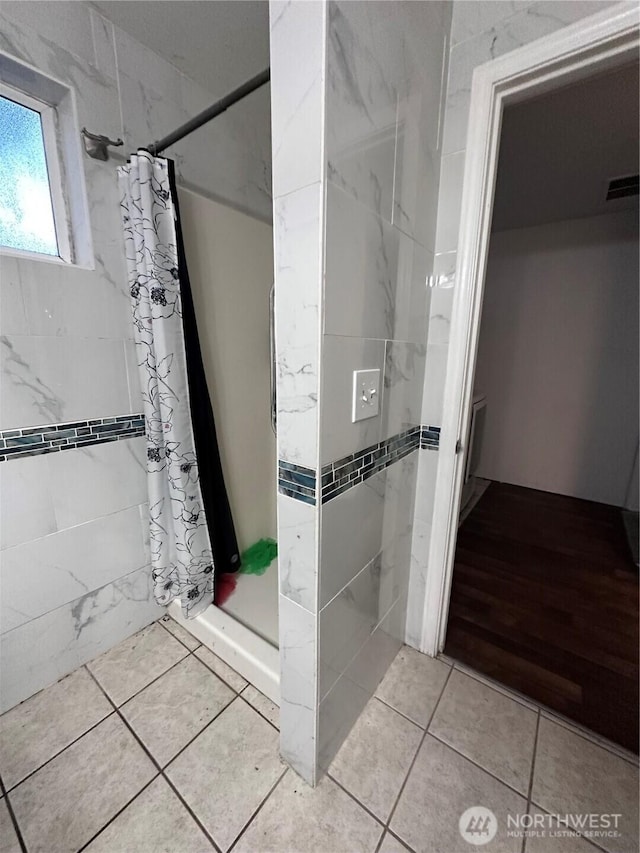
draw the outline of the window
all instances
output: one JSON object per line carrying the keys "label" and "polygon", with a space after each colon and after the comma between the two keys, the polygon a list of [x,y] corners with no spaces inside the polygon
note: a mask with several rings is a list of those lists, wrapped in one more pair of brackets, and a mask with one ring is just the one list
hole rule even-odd
{"label": "window", "polygon": [[0,94],[0,244],[3,248],[70,260],[67,221],[57,151],[55,112],[53,107],[9,87],[1,86]]}

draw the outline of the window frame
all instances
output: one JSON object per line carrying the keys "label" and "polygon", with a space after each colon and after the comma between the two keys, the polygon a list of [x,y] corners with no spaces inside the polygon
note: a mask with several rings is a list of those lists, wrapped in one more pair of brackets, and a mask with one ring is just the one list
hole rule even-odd
{"label": "window frame", "polygon": [[0,253],[16,257],[68,264],[73,263],[72,243],[71,245],[69,214],[64,191],[63,174],[59,149],[59,139],[57,115],[55,106],[5,83],[0,81],[0,96],[39,114],[41,122],[44,152],[58,254],[54,255],[0,244]]}

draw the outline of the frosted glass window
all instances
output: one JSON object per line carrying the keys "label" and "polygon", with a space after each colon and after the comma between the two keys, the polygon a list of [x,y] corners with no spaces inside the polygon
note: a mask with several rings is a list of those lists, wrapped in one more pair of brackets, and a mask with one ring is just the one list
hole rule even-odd
{"label": "frosted glass window", "polygon": [[0,245],[14,249],[55,256],[59,254],[47,160],[42,117],[40,112],[0,95]]}

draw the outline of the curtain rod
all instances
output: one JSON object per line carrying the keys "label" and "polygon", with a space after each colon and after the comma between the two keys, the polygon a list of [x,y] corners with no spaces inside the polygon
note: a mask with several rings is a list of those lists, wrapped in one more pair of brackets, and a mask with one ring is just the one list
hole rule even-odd
{"label": "curtain rod", "polygon": [[213,104],[165,137],[149,145],[147,149],[152,155],[156,155],[188,135],[225,111],[231,106],[241,100],[255,90],[266,84],[270,79],[270,69],[268,68]]}

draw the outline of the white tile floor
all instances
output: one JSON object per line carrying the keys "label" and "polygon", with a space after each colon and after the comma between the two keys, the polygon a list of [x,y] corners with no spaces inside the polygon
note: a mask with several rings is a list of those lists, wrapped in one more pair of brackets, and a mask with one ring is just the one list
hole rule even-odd
{"label": "white tile floor", "polygon": [[[214,850],[244,853],[356,853],[361,850],[382,853],[462,853],[471,849],[512,853],[635,853],[638,848],[637,763],[634,758],[463,669],[403,648],[318,788],[310,790],[278,757],[278,708],[171,620],[164,619],[0,717],[0,853],[24,850],[51,853],[203,853]],[[620,814],[618,834],[585,839],[539,833],[525,840],[506,833],[507,815],[526,814],[546,819],[548,814]],[[482,848],[469,845],[458,832],[459,816],[472,804],[491,808],[498,820],[497,836]]]}

